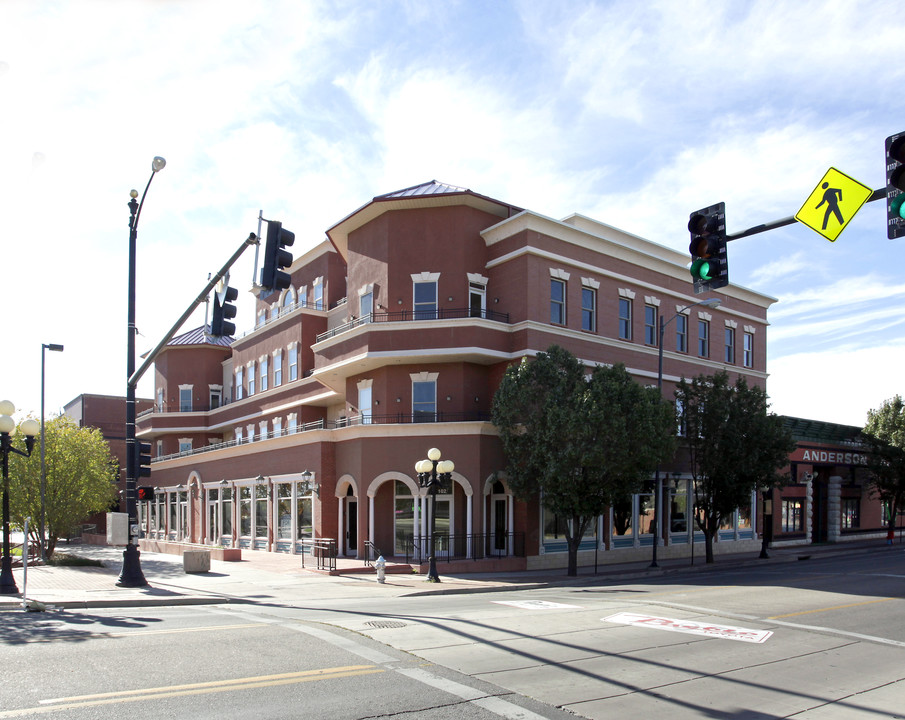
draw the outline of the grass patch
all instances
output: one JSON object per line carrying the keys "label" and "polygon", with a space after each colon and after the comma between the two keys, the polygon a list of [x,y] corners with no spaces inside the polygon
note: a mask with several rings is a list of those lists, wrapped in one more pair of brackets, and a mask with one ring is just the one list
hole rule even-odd
{"label": "grass patch", "polygon": [[46,564],[52,566],[85,566],[104,567],[103,562],[98,560],[58,552],[54,552],[48,560]]}

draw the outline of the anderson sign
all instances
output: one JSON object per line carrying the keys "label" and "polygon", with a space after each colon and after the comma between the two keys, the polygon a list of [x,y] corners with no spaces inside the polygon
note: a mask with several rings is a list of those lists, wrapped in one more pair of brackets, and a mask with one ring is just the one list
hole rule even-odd
{"label": "anderson sign", "polygon": [[797,449],[790,457],[791,461],[796,462],[805,462],[826,464],[847,465],[866,465],[866,456],[860,453],[847,451],[808,449]]}

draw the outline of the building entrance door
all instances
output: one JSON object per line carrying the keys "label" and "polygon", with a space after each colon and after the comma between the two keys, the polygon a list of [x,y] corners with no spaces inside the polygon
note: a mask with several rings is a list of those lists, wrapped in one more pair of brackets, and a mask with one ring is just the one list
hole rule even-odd
{"label": "building entrance door", "polygon": [[495,554],[509,554],[508,543],[508,498],[504,497],[493,496],[491,499],[491,548]]}
{"label": "building entrance door", "polygon": [[346,499],[347,504],[345,516],[346,520],[345,535],[345,547],[342,553],[347,556],[357,556],[357,500],[350,498]]}

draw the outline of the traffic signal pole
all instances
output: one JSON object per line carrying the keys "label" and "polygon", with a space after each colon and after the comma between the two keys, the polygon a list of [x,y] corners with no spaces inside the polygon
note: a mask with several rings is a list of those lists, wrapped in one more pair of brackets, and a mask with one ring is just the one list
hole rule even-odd
{"label": "traffic signal pole", "polygon": [[135,359],[135,253],[136,229],[140,207],[133,196],[130,206],[131,213],[130,228],[130,253],[128,311],[128,346],[126,412],[126,501],[128,520],[128,536],[121,573],[116,584],[122,587],[142,587],[148,584],[142,573],[137,543],[138,529],[138,518],[136,492],[136,483],[139,472],[139,445],[136,441],[136,392],[138,382],[163,348],[172,338],[196,308],[207,299],[209,293],[248,247],[260,243],[257,235],[252,232],[222,268],[208,283],[204,289],[147,357],[139,369],[134,371]]}

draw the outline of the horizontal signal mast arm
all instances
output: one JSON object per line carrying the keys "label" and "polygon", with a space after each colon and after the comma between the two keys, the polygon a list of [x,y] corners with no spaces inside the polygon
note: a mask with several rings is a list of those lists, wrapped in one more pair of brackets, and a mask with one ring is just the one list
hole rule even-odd
{"label": "horizontal signal mast arm", "polygon": [[[776,229],[796,223],[797,221],[794,216],[784,218],[752,227],[739,233],[727,234],[725,239],[728,241],[739,239],[771,230]],[[886,188],[874,190],[870,197],[865,201],[867,203],[886,198]]]}

